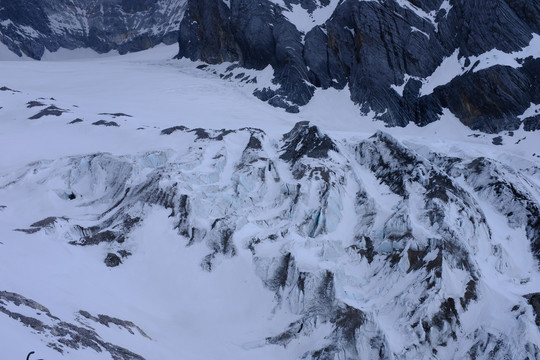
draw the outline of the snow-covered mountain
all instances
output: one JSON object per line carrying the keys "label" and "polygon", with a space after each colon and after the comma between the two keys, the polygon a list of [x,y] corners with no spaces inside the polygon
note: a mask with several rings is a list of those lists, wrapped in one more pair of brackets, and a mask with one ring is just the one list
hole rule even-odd
{"label": "snow-covered mountain", "polygon": [[[288,359],[325,360],[394,359],[540,359],[540,79],[540,5],[536,1],[372,0],[140,0],[0,1],[0,60],[0,75],[0,357],[23,359],[33,350],[36,359],[222,359]],[[113,49],[125,53],[179,40],[179,44],[123,55],[99,55]]]}
{"label": "snow-covered mountain", "polygon": [[[0,336],[4,353],[11,358],[23,358],[32,350],[41,358],[116,359],[302,359],[474,359],[540,358],[540,333],[538,325],[540,236],[540,165],[537,132],[516,131],[490,136],[469,130],[447,111],[443,120],[424,127],[386,128],[372,118],[359,116],[346,91],[320,90],[298,115],[283,112],[251,97],[253,87],[264,80],[265,72],[223,79],[202,66],[183,60],[166,60],[176,48],[161,47],[146,53],[86,60],[1,63],[1,103],[0,252]],[[251,75],[258,83],[242,80]]]}
{"label": "snow-covered mountain", "polygon": [[61,48],[69,49],[89,48],[101,53],[117,50],[120,54],[147,49],[161,43],[171,44],[177,41],[179,24],[184,12],[185,0],[62,0],[50,1],[34,0],[22,1],[0,0],[0,41],[19,56],[24,55],[40,60],[46,51],[54,52]]}

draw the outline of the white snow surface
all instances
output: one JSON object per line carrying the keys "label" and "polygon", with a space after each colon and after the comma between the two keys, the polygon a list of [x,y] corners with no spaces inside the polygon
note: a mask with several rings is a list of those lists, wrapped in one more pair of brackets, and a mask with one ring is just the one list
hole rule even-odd
{"label": "white snow surface", "polygon": [[305,34],[310,31],[314,27],[324,24],[331,16],[339,3],[339,0],[331,0],[329,5],[316,8],[312,13],[308,11],[298,4],[292,4],[290,10],[285,6],[282,1],[274,1],[284,8],[284,14],[290,22],[296,26],[298,30]]}
{"label": "white snow surface", "polygon": [[[346,143],[366,139],[378,130],[387,132],[412,149],[427,156],[432,152],[469,159],[485,156],[522,171],[540,166],[540,133],[520,130],[500,134],[504,144],[494,147],[491,135],[472,132],[447,110],[440,121],[421,128],[412,124],[404,128],[387,128],[370,115],[364,117],[351,101],[347,90],[317,90],[313,100],[297,114],[288,114],[252,97],[253,86],[234,80],[224,81],[210,72],[199,70],[188,60],[172,60],[177,46],[159,46],[148,51],[120,56],[112,54],[88,57],[86,50],[45,55],[44,61],[17,61],[0,45],[0,84],[18,92],[0,91],[0,177],[15,174],[29,163],[43,164],[67,157],[107,152],[115,156],[134,156],[151,152],[181,157],[186,156],[188,137],[160,135],[161,130],[181,124],[190,128],[220,129],[260,128],[271,138],[279,139],[299,121],[308,120],[333,137]],[[133,255],[117,268],[104,267],[105,246],[79,247],[70,245],[57,234],[13,232],[50,215],[74,214],[83,219],[86,215],[76,206],[68,205],[53,191],[44,194],[29,183],[0,194],[0,223],[0,290],[21,294],[46,306],[55,317],[74,323],[82,319],[75,314],[80,310],[131,321],[145,331],[148,337],[113,326],[90,323],[106,341],[124,347],[149,359],[297,359],[306,351],[324,345],[324,326],[307,338],[297,338],[286,347],[265,344],[265,337],[277,333],[297,319],[293,312],[277,310],[274,294],[267,289],[253,270],[252,257],[248,250],[239,246],[237,256],[220,262],[216,271],[203,272],[198,264],[207,251],[201,244],[187,248],[179,239],[167,211],[158,207],[152,209],[130,240],[135,244]],[[367,293],[355,292],[355,282],[365,282],[355,269],[340,268],[341,244],[325,241],[322,264],[316,239],[304,244],[300,239],[291,246],[297,248],[299,266],[306,268],[328,268],[336,272],[337,294],[348,303],[370,310],[369,294],[379,291],[373,287],[364,289]],[[110,359],[110,354],[86,349],[65,353],[62,358],[30,327],[1,325],[0,330],[1,358],[22,360],[30,350],[41,358]],[[511,232],[502,225],[497,240],[507,254],[508,273],[504,276],[494,271],[490,262],[482,265],[493,292],[501,282],[517,281],[507,286],[521,294],[520,281],[532,292],[540,290],[540,278],[519,260],[530,255],[528,248],[505,243],[510,237],[523,238],[521,230]],[[366,188],[378,198],[381,214],[390,214],[397,202],[385,186],[358,169]],[[329,204],[338,213],[348,214],[330,226],[334,239],[349,238],[352,204]],[[380,324],[396,349],[402,348],[408,339],[393,326],[395,315],[389,307],[379,318]],[[461,286],[465,277],[460,269],[451,270],[443,263],[448,295]],[[30,120],[42,107],[26,107],[31,100],[66,110],[63,114]],[[423,85],[424,94],[448,80],[438,77]],[[457,67],[457,56],[441,65],[441,74]],[[98,120],[115,121],[119,127],[93,126]],[[491,224],[503,222],[494,211],[486,215]],[[501,292],[492,305],[511,303]],[[228,139],[231,151],[241,151],[243,145]],[[540,187],[540,174],[534,172],[528,179]],[[495,327],[506,318],[491,314]],[[475,327],[474,318],[467,318],[464,327]],[[233,176],[233,169],[224,168],[222,177]],[[207,164],[209,179],[217,165]],[[243,230],[246,234],[259,228],[247,225]],[[317,23],[318,12],[306,24]],[[20,306],[9,309],[20,312],[29,311]],[[101,115],[107,113],[124,113],[128,116]],[[299,10],[295,6],[290,16],[297,16]],[[490,249],[478,249],[487,257]],[[84,121],[67,125],[76,118]],[[395,292],[405,291],[396,284]],[[539,109],[531,105],[530,113]]]}

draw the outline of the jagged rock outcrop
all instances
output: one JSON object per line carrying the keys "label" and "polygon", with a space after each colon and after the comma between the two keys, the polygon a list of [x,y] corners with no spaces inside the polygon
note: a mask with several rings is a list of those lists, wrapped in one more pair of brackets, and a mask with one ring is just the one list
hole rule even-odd
{"label": "jagged rock outcrop", "polygon": [[47,342],[47,346],[57,351],[61,354],[70,350],[91,349],[98,353],[108,352],[113,360],[144,360],[143,357],[124,348],[106,341],[95,331],[90,322],[99,323],[109,327],[109,322],[127,330],[130,334],[135,334],[133,328],[142,336],[149,338],[141,329],[132,322],[114,318],[106,315],[99,315],[95,317],[86,311],[80,311],[78,318],[79,325],[64,321],[52,314],[48,308],[33,300],[16,293],[4,291],[0,291],[0,316],[5,325],[10,319],[16,321],[30,328],[37,333],[42,335]]}
{"label": "jagged rock outcrop", "polygon": [[[237,62],[244,67],[256,69],[272,66],[277,87],[265,87],[255,91],[256,96],[272,105],[295,111],[310,100],[316,87],[341,89],[348,85],[352,99],[366,113],[373,111],[377,117],[391,126],[404,126],[411,122],[422,125],[438,120],[444,108],[448,108],[466,125],[473,129],[491,133],[519,128],[523,120],[518,117],[531,105],[540,103],[538,87],[539,66],[538,54],[531,50],[538,41],[540,4],[524,0],[471,1],[457,0],[403,1],[391,0],[369,1],[287,1],[284,7],[273,1],[216,0],[194,1],[188,1],[186,14],[181,25],[178,56],[213,63],[226,61]],[[316,11],[326,8],[336,7],[325,21],[300,31],[310,24],[299,23],[298,10],[291,5],[298,4],[313,18]],[[499,64],[493,51],[516,54],[508,56],[515,64],[503,61]],[[437,74],[437,69],[448,59],[456,60]],[[536,128],[529,121],[526,125],[529,130]],[[440,72],[451,72],[453,76],[444,80],[449,75]]]}
{"label": "jagged rock outcrop", "polygon": [[23,54],[35,59],[40,59],[46,50],[53,52],[61,48],[71,49],[80,48],[90,48],[100,53],[117,50],[122,54],[146,49],[161,43],[171,44],[177,41],[178,29],[185,5],[185,0],[129,0],[75,0],[47,1],[35,0],[15,2],[4,0],[0,2],[0,41],[19,56]]}
{"label": "jagged rock outcrop", "polygon": [[[161,136],[179,136],[185,142],[191,140],[188,151],[178,156],[172,151],[159,151],[133,156],[98,154],[30,164],[26,169],[3,180],[0,191],[31,185],[52,191],[69,204],[94,213],[82,221],[65,212],[31,223],[27,236],[53,236],[75,246],[101,247],[106,266],[124,267],[137,248],[131,235],[155,207],[166,209],[172,226],[185,246],[202,248],[199,271],[219,272],[221,264],[240,255],[252,254],[252,267],[267,289],[275,295],[275,313],[293,313],[296,319],[278,331],[269,332],[260,346],[282,345],[287,348],[296,340],[316,335],[321,340],[301,354],[302,359],[360,359],[474,358],[479,359],[539,358],[538,299],[532,278],[538,273],[540,256],[538,185],[524,171],[513,170],[492,159],[450,157],[434,152],[421,154],[381,131],[366,139],[335,139],[307,122],[300,122],[280,139],[273,139],[259,129],[215,130],[177,126],[161,131]],[[86,318],[109,324],[109,319],[81,313]]]}

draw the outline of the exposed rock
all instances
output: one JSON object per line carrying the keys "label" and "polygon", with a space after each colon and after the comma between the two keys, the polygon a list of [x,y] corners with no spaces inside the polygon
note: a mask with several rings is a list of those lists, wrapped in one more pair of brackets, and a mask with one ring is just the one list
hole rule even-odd
{"label": "exposed rock", "polygon": [[8,91],[13,93],[17,93],[21,91],[14,90],[9,88],[5,86],[1,86],[3,87],[0,87],[0,91]]}
{"label": "exposed rock", "polygon": [[290,132],[284,135],[282,141],[284,144],[281,149],[282,153],[280,157],[282,159],[294,163],[303,156],[314,158],[327,158],[329,150],[338,151],[334,143],[326,134],[322,134],[320,130],[315,126],[310,125],[306,120],[302,122],[298,122]]}
{"label": "exposed rock", "polygon": [[71,49],[80,48],[90,48],[100,53],[116,49],[122,54],[147,49],[161,43],[172,44],[178,40],[178,29],[185,7],[186,0],[130,0],[99,0],[95,1],[79,0],[63,0],[52,2],[37,0],[7,3],[0,8],[0,40],[12,51],[20,56],[25,55],[39,60],[47,50],[53,52],[61,48]]}
{"label": "exposed rock", "polygon": [[187,0],[187,8],[184,17],[196,23],[190,23],[186,21],[181,22],[179,31],[180,47],[178,57],[187,57],[193,60],[200,59],[210,64],[214,64],[224,62],[232,62],[240,60],[240,51],[233,37],[230,19],[230,9],[224,2],[217,0]]}
{"label": "exposed rock", "polygon": [[87,311],[82,310],[78,313],[85,318],[101,324],[105,326],[109,327],[109,323],[110,324],[116,325],[123,328],[127,330],[132,334],[134,334],[133,330],[137,330],[141,335],[151,340],[151,338],[139,327],[130,321],[123,320],[105,315],[100,314],[97,317],[93,316]]}
{"label": "exposed rock", "polygon": [[44,103],[37,101],[31,101],[27,103],[27,108],[37,107],[46,106]]}
{"label": "exposed rock", "polygon": [[107,266],[110,267],[114,267],[119,266],[122,262],[119,256],[117,255],[112,253],[108,253],[107,256],[104,261]]}
{"label": "exposed rock", "polygon": [[497,136],[492,139],[492,144],[496,145],[500,145],[499,146],[503,144],[503,140],[501,136]]}
{"label": "exposed rock", "polygon": [[61,221],[65,222],[68,221],[68,218],[62,217],[56,217],[52,216],[44,219],[31,224],[29,229],[15,229],[15,231],[19,231],[24,232],[30,234],[35,233],[43,229],[50,229],[54,227],[57,223],[57,222]]}
{"label": "exposed rock", "polygon": [[261,70],[270,65],[274,68],[276,77],[281,86],[265,99],[271,101],[273,105],[295,111],[294,105],[305,105],[313,95],[314,87],[307,82],[307,71],[302,55],[301,33],[281,14],[280,7],[270,1],[262,0],[251,1],[245,0],[232,0],[229,7],[222,0],[208,0],[202,1],[188,0],[187,10],[180,27],[179,48],[178,58],[186,57],[195,60],[202,60],[211,64],[226,62],[238,62],[243,67]]}
{"label": "exposed rock", "polygon": [[[534,33],[540,33],[536,16],[540,16],[540,5],[523,0],[468,1],[417,0],[413,2],[389,1],[340,1],[324,24],[315,26],[304,35],[286,18],[294,3],[310,12],[332,4],[328,1],[285,1],[285,9],[268,0],[230,0],[230,7],[222,0],[191,1],[181,24],[178,56],[211,63],[236,62],[245,68],[262,69],[270,65],[274,70],[274,83],[278,85],[277,89],[260,88],[253,94],[272,105],[295,112],[310,100],[316,87],[342,89],[348,85],[352,99],[366,113],[372,111],[390,126],[404,126],[411,122],[422,126],[439,119],[446,107],[470,128],[492,133],[519,128],[522,121],[518,118],[531,103],[540,104],[539,88],[540,58],[519,59],[520,67],[493,64],[476,71],[479,61],[471,65],[471,58],[496,49],[510,54],[528,46]],[[452,81],[441,84],[432,92],[424,92],[422,82],[432,75],[440,64],[455,53],[463,67]],[[529,121],[527,128],[533,128]]]}
{"label": "exposed rock", "polygon": [[98,126],[113,127],[117,127],[121,126],[117,123],[113,121],[100,120],[93,123],[91,124],[94,125]]}
{"label": "exposed rock", "polygon": [[[522,68],[516,69],[506,66],[495,66],[476,72],[470,72],[453,80],[446,86],[440,87],[435,90],[435,94],[442,106],[448,108],[467,126],[474,130],[478,130],[490,133],[496,133],[505,130],[515,130],[519,128],[520,124],[518,117],[529,107],[531,102],[540,102],[536,93],[536,86],[533,86],[536,77],[530,77]],[[540,58],[537,62],[540,64]]]}
{"label": "exposed rock", "polygon": [[97,115],[106,115],[110,116],[114,118],[121,117],[131,117],[133,116],[124,113],[120,113],[120,112],[118,113],[100,113]]}
{"label": "exposed rock", "polygon": [[527,131],[533,131],[540,130],[540,114],[530,117],[527,118],[523,121],[524,125],[524,130]]}
{"label": "exposed rock", "polygon": [[188,130],[188,128],[184,126],[173,126],[175,127],[168,128],[161,131],[161,135],[169,135],[175,132],[176,131],[184,131]]}
{"label": "exposed rock", "polygon": [[193,129],[188,128],[182,125],[165,129],[161,131],[161,135],[169,135],[177,131],[185,132],[190,133],[194,133],[196,137],[196,140],[210,140],[221,141],[226,136],[230,134],[235,132],[234,130],[224,129],[217,130],[197,128]]}
{"label": "exposed rock", "polygon": [[[66,322],[51,314],[47,308],[40,304],[19,294],[4,291],[0,291],[0,315],[3,313],[11,319],[17,321],[39,333],[46,337],[49,342],[48,346],[62,354],[68,349],[73,349],[88,348],[100,353],[104,351],[108,352],[114,360],[144,360],[144,358],[126,349],[103,340],[94,329],[79,326]],[[133,334],[132,328],[137,329],[142,336],[148,338],[141,329],[132,323],[120,320],[103,315],[99,315],[100,322],[105,324],[112,323],[122,326],[127,330]],[[13,305],[26,314],[32,314],[29,316],[8,310],[8,308],[13,309]],[[89,313],[80,311],[85,314],[91,317]]]}
{"label": "exposed rock", "polygon": [[31,234],[35,233],[41,230],[40,228],[30,228],[28,229],[14,229],[14,231],[25,232],[23,233]]}
{"label": "exposed rock", "polygon": [[525,296],[529,303],[533,308],[535,314],[536,324],[539,328],[540,326],[540,293],[534,293]]}
{"label": "exposed rock", "polygon": [[67,110],[61,109],[53,105],[51,105],[46,108],[42,110],[38,113],[30,117],[31,120],[39,119],[45,116],[60,116],[64,113],[68,111]]}

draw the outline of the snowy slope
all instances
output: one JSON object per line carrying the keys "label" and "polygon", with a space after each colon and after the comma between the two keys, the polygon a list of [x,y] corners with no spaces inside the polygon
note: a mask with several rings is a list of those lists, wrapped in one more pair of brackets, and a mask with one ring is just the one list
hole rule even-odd
{"label": "snowy slope", "polygon": [[270,83],[269,70],[253,71],[221,65],[207,66],[171,59],[177,47],[162,46],[136,54],[67,60],[1,61],[0,72],[0,339],[3,355],[21,359],[34,350],[37,358],[98,359],[279,359],[438,358],[539,358],[540,334],[533,305],[540,291],[538,264],[540,256],[540,134],[520,129],[495,136],[471,131],[445,110],[444,120],[424,127],[387,128],[372,115],[360,115],[346,91],[319,90],[299,114],[285,113],[253,98],[254,87]]}

